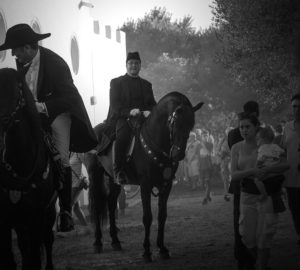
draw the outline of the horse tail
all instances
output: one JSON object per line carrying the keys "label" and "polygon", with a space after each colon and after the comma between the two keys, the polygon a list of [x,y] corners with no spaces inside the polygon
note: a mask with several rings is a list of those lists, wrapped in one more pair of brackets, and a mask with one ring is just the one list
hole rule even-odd
{"label": "horse tail", "polygon": [[91,219],[91,222],[96,223],[99,218],[101,225],[105,224],[108,218],[108,182],[107,178],[105,174],[105,170],[97,160],[97,156],[95,154],[94,157],[90,157],[87,165],[87,169],[89,177],[90,184],[89,189],[89,203]]}

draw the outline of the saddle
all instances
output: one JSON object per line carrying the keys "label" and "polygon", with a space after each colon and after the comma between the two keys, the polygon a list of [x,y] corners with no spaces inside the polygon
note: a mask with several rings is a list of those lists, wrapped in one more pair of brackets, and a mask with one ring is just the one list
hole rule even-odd
{"label": "saddle", "polygon": [[[97,127],[96,134],[98,140],[98,144],[96,148],[97,155],[106,155],[109,149],[112,147],[116,137],[115,130],[112,126],[107,124],[104,122]],[[128,145],[127,160],[128,161],[132,155],[132,154],[136,140],[136,136],[137,138],[143,123],[146,119],[142,116],[137,116],[139,117],[131,117],[127,119],[128,124],[132,130],[132,134],[131,139]]]}

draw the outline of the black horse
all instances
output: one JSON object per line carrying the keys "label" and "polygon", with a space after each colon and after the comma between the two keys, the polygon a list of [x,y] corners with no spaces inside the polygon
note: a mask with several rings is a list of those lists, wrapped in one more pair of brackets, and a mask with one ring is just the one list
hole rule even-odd
{"label": "black horse", "polygon": [[43,242],[46,249],[47,261],[46,270],[53,269],[52,258],[52,246],[54,238],[52,230],[56,215],[55,210],[55,205],[56,193],[54,188],[51,162],[44,143],[41,121],[40,117],[36,109],[33,97],[30,91],[24,82],[19,77],[16,70],[6,68],[0,70],[0,151],[1,155],[0,166],[0,259],[1,269],[9,270],[13,270],[17,269],[13,252],[12,230],[15,230],[17,237],[17,241],[22,258],[22,270],[37,270],[41,269],[41,247]]}
{"label": "black horse", "polygon": [[[174,176],[178,166],[178,162],[184,158],[186,145],[190,132],[194,125],[194,112],[201,108],[203,102],[193,107],[187,97],[177,92],[172,92],[163,97],[153,109],[150,115],[136,134],[135,143],[130,160],[127,165],[127,174],[130,179],[130,184],[135,184],[140,185],[143,210],[143,223],[145,228],[144,249],[144,254],[143,256],[145,261],[152,261],[149,236],[152,222],[151,199],[152,190],[155,186],[158,191],[158,227],[157,244],[161,257],[165,258],[169,258],[169,252],[164,243],[164,229],[167,216],[167,202],[171,189]],[[106,154],[98,157],[94,154],[87,154],[87,168],[91,182],[90,189],[90,204],[92,216],[95,224],[95,240],[94,245],[96,251],[102,252],[102,241],[101,224],[106,217],[107,205],[109,206],[110,220],[110,232],[112,239],[112,244],[115,249],[121,249],[120,241],[117,236],[117,230],[114,219],[114,213],[117,203],[117,198],[120,188],[111,181],[113,175],[112,170],[112,161],[111,154],[111,150]],[[96,134],[100,136],[98,126],[95,129]]]}

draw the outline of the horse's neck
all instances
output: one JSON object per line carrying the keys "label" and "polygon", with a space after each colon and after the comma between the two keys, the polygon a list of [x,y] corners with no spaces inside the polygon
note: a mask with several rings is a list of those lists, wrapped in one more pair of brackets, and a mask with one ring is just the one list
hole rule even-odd
{"label": "horse's neck", "polygon": [[22,168],[26,170],[31,170],[32,165],[35,161],[37,153],[37,149],[39,148],[40,143],[39,139],[34,136],[30,125],[27,120],[23,120],[19,124],[12,128],[8,135],[7,142],[7,161],[15,168]]}
{"label": "horse's neck", "polygon": [[169,140],[169,133],[167,125],[167,120],[168,116],[163,114],[153,114],[148,120],[145,125],[144,127],[144,131],[154,145],[164,151],[168,151],[170,147],[168,146],[170,145]]}

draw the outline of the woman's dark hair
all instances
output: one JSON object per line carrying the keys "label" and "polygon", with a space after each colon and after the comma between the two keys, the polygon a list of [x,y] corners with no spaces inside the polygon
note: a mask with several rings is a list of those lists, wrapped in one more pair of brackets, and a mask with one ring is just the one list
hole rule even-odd
{"label": "woman's dark hair", "polygon": [[251,101],[253,100],[246,102],[243,107],[244,112],[250,114],[251,114],[255,113],[258,118],[259,114],[259,104],[255,101]]}
{"label": "woman's dark hair", "polygon": [[260,123],[257,117],[250,113],[242,112],[240,114],[239,112],[238,118],[239,116],[239,121],[245,120],[249,120],[254,126],[260,126]]}

